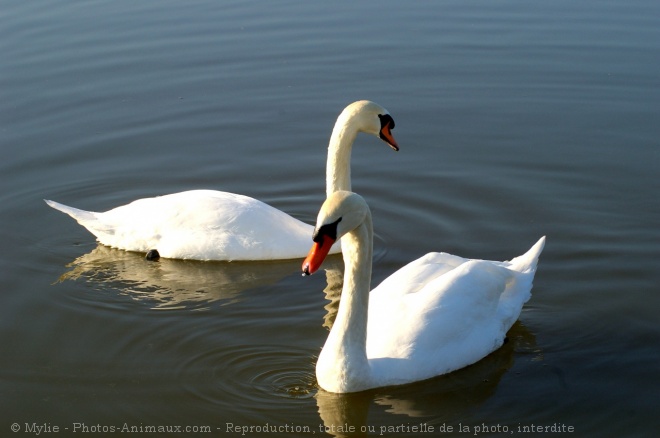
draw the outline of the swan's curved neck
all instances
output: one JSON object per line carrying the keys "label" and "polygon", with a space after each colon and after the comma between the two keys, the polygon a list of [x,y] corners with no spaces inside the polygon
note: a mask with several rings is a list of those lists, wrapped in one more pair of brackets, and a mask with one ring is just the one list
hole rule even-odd
{"label": "swan's curved neck", "polygon": [[353,122],[352,114],[348,114],[342,113],[337,120],[332,132],[329,144],[326,172],[326,196],[338,191],[342,190],[351,191],[351,168],[350,164],[352,147],[358,131]]}
{"label": "swan's curved neck", "polygon": [[322,351],[319,360],[333,368],[333,386],[340,382],[345,389],[355,390],[356,386],[363,385],[368,381],[369,369],[366,351],[368,309],[372,264],[373,243],[372,238],[372,223],[371,216],[368,211],[364,223],[343,237],[342,242],[343,256],[345,264],[344,283],[337,316]]}

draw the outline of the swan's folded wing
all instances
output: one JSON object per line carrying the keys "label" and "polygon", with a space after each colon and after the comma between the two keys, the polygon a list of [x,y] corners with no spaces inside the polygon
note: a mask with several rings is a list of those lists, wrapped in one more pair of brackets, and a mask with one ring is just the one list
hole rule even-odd
{"label": "swan's folded wing", "polygon": [[[444,263],[437,265],[437,270],[433,273],[427,272],[429,264],[425,264],[424,277],[427,281],[416,285],[415,292],[397,296],[386,293],[370,296],[368,348],[368,357],[412,357],[422,350],[433,356],[437,352],[440,356],[446,348],[484,350],[483,346],[472,345],[475,332],[492,331],[491,324],[497,317],[498,303],[512,275],[511,271],[492,262],[477,260],[466,260],[453,269],[447,269],[448,265]],[[495,340],[492,335],[486,335],[488,345],[493,345]],[[483,338],[477,332],[477,339]],[[436,359],[443,363],[445,359]],[[413,269],[413,273],[421,272]]]}
{"label": "swan's folded wing", "polygon": [[403,383],[397,380],[404,376],[410,381],[420,380],[453,371],[476,362],[501,346],[508,330],[518,317],[523,303],[529,298],[538,256],[543,248],[543,238],[524,255],[507,262],[462,259],[458,257],[444,254],[430,254],[408,265],[383,282],[370,296],[367,341],[367,354],[374,374],[378,374],[380,379],[394,384]]}
{"label": "swan's folded wing", "polygon": [[468,259],[445,253],[429,253],[409,263],[398,270],[391,275],[370,292],[372,298],[377,294],[385,294],[391,299],[394,297],[415,293],[435,279],[465,263]]}

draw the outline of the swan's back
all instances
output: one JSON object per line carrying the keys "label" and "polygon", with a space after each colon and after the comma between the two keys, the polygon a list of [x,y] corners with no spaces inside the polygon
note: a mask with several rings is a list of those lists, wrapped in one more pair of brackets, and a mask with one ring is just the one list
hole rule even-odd
{"label": "swan's back", "polygon": [[406,265],[374,289],[370,295],[367,342],[367,353],[375,378],[382,380],[377,386],[400,384],[424,379],[456,370],[476,362],[501,346],[508,331],[519,316],[523,305],[530,298],[532,284],[539,256],[546,240],[542,237],[530,250],[508,262],[470,260],[444,253],[430,253]]}
{"label": "swan's back", "polygon": [[186,259],[215,260],[264,260],[302,257],[306,252],[314,228],[268,205],[251,197],[226,192],[206,190],[194,190],[169,195],[141,199],[102,213],[84,211],[51,201],[45,201],[52,207],[70,215],[97,237],[100,242],[106,245],[131,251],[145,252],[156,248],[162,257]]}

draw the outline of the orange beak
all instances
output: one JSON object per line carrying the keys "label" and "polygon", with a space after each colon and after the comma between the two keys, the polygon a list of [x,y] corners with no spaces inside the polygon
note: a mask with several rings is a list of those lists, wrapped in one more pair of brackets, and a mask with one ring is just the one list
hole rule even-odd
{"label": "orange beak", "polygon": [[327,256],[335,240],[325,234],[322,238],[321,242],[314,242],[313,246],[304,261],[302,265],[303,276],[310,275],[316,272],[320,267],[322,263]]}
{"label": "orange beak", "polygon": [[392,122],[386,122],[381,129],[380,134],[380,138],[391,146],[392,150],[399,151],[399,147],[391,132],[391,126]]}

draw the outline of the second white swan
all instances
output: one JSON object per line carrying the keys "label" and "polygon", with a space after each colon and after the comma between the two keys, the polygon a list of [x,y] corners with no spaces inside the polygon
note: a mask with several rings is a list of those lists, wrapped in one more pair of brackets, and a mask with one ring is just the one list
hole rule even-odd
{"label": "second white swan", "polygon": [[[267,204],[247,196],[214,190],[193,190],[158,197],[141,199],[105,212],[89,212],[48,200],[48,205],[73,217],[105,245],[129,251],[144,252],[156,250],[158,255],[167,258],[209,260],[264,260],[301,258],[306,255],[312,227]],[[357,101],[347,106],[338,117],[329,141],[326,175],[326,193],[351,189],[350,162],[352,146],[359,131],[377,136],[397,151],[399,147],[391,132],[395,125],[390,113],[378,104],[368,101]],[[338,245],[333,248],[333,252],[341,251]]]}
{"label": "second white swan", "polygon": [[529,299],[537,263],[545,241],[544,236],[526,253],[507,262],[471,260],[444,253],[430,253],[401,268],[370,292],[373,239],[371,213],[363,198],[351,192],[339,191],[328,197],[319,213],[313,239],[314,244],[302,267],[303,275],[309,275],[317,271],[333,243],[341,238],[345,267],[344,282],[337,316],[317,361],[316,372],[318,384],[329,392],[344,393],[419,381],[456,370],[476,362],[501,346],[509,329],[517,319],[525,302]]}

